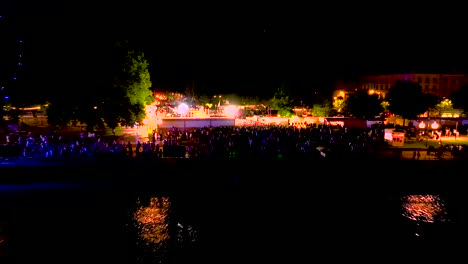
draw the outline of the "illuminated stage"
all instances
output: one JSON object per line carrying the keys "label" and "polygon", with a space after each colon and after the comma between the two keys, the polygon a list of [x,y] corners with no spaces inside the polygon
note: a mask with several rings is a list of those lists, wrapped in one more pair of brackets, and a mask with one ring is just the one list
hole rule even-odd
{"label": "illuminated stage", "polygon": [[165,118],[161,118],[161,120],[158,124],[158,129],[164,129],[177,128],[182,129],[197,128],[210,127],[231,126],[235,126],[235,117],[208,117],[204,118],[194,117],[181,118],[177,117],[167,117]]}

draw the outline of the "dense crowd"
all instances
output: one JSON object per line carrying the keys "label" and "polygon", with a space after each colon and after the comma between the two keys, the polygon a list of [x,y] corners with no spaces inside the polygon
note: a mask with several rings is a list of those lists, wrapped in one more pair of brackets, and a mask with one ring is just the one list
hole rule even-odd
{"label": "dense crowd", "polygon": [[[151,141],[143,142],[138,141],[133,143],[98,137],[92,134],[80,133],[79,137],[67,138],[56,134],[35,136],[31,134],[14,138],[7,138],[7,144],[16,155],[23,157],[51,159],[82,159],[86,160],[111,156],[115,158],[152,157],[164,158],[174,156],[182,158],[203,159],[282,159],[325,158],[333,153],[342,153],[367,154],[372,153],[374,148],[383,138],[382,129],[377,128],[366,131],[349,131],[345,128],[335,128],[324,125],[310,125],[302,127],[270,125],[219,127],[209,127],[183,130],[174,128],[155,134]],[[175,149],[184,151],[172,151]]]}
{"label": "dense crowd", "polygon": [[[170,157],[206,160],[307,160],[344,158],[349,159],[374,157],[374,153],[384,144],[384,126],[376,126],[365,129],[350,129],[338,126],[330,126],[323,124],[303,124],[299,126],[263,125],[250,125],[223,127],[209,127],[189,129],[183,129],[173,128],[153,134],[149,141],[143,142],[127,142],[110,137],[102,137],[89,133],[82,133],[75,137],[66,137],[52,133],[48,135],[34,135],[30,133],[13,138],[7,136],[6,142],[1,149],[0,157],[11,156],[27,158],[51,160],[90,160],[142,158],[165,158]],[[450,151],[455,152],[458,156],[467,151],[461,146],[450,146]]]}

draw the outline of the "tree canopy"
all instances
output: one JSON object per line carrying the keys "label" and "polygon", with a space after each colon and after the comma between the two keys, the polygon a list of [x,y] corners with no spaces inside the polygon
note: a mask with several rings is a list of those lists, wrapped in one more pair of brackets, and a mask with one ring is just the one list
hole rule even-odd
{"label": "tree canopy", "polygon": [[317,103],[313,105],[312,111],[312,115],[315,116],[319,116],[323,117],[326,116],[330,116],[332,112],[332,104],[330,100],[323,100],[322,103]]}
{"label": "tree canopy", "polygon": [[463,86],[451,95],[450,97],[453,104],[453,107],[456,108],[462,109],[464,113],[467,113],[468,111],[468,85],[463,85]]}
{"label": "tree canopy", "polygon": [[288,94],[283,84],[282,86],[278,87],[275,93],[273,98],[271,99],[272,107],[273,109],[278,110],[278,114],[282,117],[291,117],[292,115],[292,103],[293,101]]}
{"label": "tree canopy", "polygon": [[[65,89],[55,94],[51,99],[47,112],[49,124],[56,126],[66,126],[69,122],[78,121],[86,124],[89,130],[93,130],[95,126],[103,127],[106,125],[114,129],[120,123],[123,125],[132,125],[136,122],[141,123],[146,114],[146,105],[151,104],[154,100],[153,94],[151,90],[151,83],[148,65],[143,53],[136,51],[128,46],[128,42],[124,41],[115,43],[111,64],[102,66],[111,67],[111,74],[112,78],[109,77],[107,82],[100,82],[93,84],[91,80],[87,87],[77,87],[78,92],[71,97]],[[93,86],[95,90],[88,88]]]}
{"label": "tree canopy", "polygon": [[346,112],[352,116],[362,118],[371,118],[378,115],[382,114],[383,108],[381,102],[377,94],[368,94],[367,90],[360,90],[355,93],[350,95],[347,101],[346,106]]}
{"label": "tree canopy", "polygon": [[412,82],[402,81],[398,81],[389,91],[387,98],[389,104],[388,109],[393,113],[401,116],[406,119],[416,118],[427,110],[427,101],[425,96],[422,91],[422,87],[418,83]]}
{"label": "tree canopy", "polygon": [[[126,124],[132,124],[136,122],[141,122],[145,116],[145,107],[154,101],[153,93],[150,89],[152,85],[148,68],[148,63],[145,58],[143,53],[130,49],[125,46],[117,46],[120,55],[114,71],[113,92],[108,98],[109,107],[105,107],[106,111],[105,119],[109,126],[113,126],[118,122],[123,122]],[[119,108],[117,112],[109,110]],[[119,102],[117,106],[115,102]]]}

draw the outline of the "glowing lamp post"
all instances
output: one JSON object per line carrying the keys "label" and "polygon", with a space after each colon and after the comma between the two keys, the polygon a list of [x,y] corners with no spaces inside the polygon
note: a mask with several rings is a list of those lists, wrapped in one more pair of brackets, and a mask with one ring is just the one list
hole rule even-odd
{"label": "glowing lamp post", "polygon": [[217,95],[213,96],[214,99],[218,98],[218,103],[216,109],[216,115],[220,114],[219,113],[219,111],[221,100],[222,95],[221,97],[221,95],[215,96]]}
{"label": "glowing lamp post", "polygon": [[[439,124],[438,123],[434,121],[431,125],[431,127],[433,130],[437,130],[439,128]],[[440,135],[439,135],[438,139],[441,140]],[[436,132],[437,134],[437,131]]]}
{"label": "glowing lamp post", "polygon": [[[439,127],[439,125],[435,120],[430,126],[432,130],[437,130]],[[424,129],[426,126],[424,122],[422,122],[419,124],[419,128],[421,129]],[[426,142],[426,148],[428,145],[428,137],[427,135]]]}
{"label": "glowing lamp post", "polygon": [[[420,128],[418,129],[424,130],[426,126],[426,124],[422,121],[421,121],[418,126]],[[426,146],[427,148],[427,143],[428,139],[426,137]]]}

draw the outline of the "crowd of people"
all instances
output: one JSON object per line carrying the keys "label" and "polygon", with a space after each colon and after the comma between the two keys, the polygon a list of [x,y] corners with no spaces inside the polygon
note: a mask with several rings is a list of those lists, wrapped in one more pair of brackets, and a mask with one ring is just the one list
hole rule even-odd
{"label": "crowd of people", "polygon": [[174,128],[154,134],[150,141],[144,142],[125,142],[121,140],[100,137],[93,134],[80,133],[79,137],[67,138],[56,134],[35,136],[31,134],[7,139],[7,144],[14,154],[22,157],[41,158],[51,160],[83,159],[87,160],[105,157],[122,158],[155,157],[161,158],[170,157],[201,159],[284,159],[327,158],[338,153],[371,154],[382,138],[382,129],[377,128],[366,131],[356,131],[350,132],[345,128],[335,128],[324,125],[309,125],[304,127],[269,125],[221,127],[209,127],[183,130]]}
{"label": "crowd of people", "polygon": [[[173,128],[155,133],[148,141],[142,142],[138,140],[134,142],[120,140],[115,137],[103,137],[83,132],[74,137],[67,137],[53,133],[49,135],[34,135],[30,133],[13,137],[7,137],[6,142],[1,149],[0,157],[11,156],[48,160],[88,160],[148,158],[185,158],[203,160],[296,160],[372,158],[379,148],[384,145],[384,127],[380,126],[364,129],[351,129],[339,126],[329,126],[325,124],[303,124],[299,126],[265,125],[249,125],[222,127],[210,127],[186,129]],[[462,146],[450,149],[460,154],[466,152],[466,148]]]}

